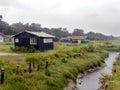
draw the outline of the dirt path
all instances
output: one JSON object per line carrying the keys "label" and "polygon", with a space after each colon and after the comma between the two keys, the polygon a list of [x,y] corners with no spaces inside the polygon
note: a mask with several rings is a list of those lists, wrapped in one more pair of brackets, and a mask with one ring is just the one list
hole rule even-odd
{"label": "dirt path", "polygon": [[13,56],[24,55],[22,54],[10,53],[1,52],[0,51],[0,56],[9,56],[7,55],[12,56]]}

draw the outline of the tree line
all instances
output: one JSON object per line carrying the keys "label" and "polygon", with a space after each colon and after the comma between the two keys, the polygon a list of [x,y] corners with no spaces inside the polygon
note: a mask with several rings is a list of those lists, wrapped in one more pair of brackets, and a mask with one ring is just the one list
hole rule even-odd
{"label": "tree line", "polygon": [[67,28],[63,28],[61,27],[57,28],[53,28],[41,27],[41,24],[37,23],[33,23],[29,24],[29,23],[24,24],[20,22],[18,23],[14,23],[10,25],[6,22],[2,20],[2,16],[0,16],[0,33],[2,33],[8,35],[13,35],[19,32],[26,30],[40,32],[42,31],[56,36],[59,38],[69,36],[75,36],[84,35],[88,36],[88,39],[91,40],[112,40],[116,38],[112,36],[113,35],[108,36],[101,33],[97,33],[93,32],[84,33],[84,30],[82,29],[77,29],[79,28],[74,29],[72,33],[68,32]]}

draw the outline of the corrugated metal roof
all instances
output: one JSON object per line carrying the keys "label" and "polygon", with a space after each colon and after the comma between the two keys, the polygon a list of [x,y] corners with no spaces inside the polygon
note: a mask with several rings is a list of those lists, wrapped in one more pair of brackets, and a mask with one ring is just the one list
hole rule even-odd
{"label": "corrugated metal roof", "polygon": [[80,40],[85,39],[88,37],[86,36],[68,36],[66,37],[62,37],[61,40],[62,40],[75,39]]}
{"label": "corrugated metal roof", "polygon": [[55,36],[48,34],[44,32],[37,32],[25,31],[27,32],[35,35],[39,37],[53,37],[51,38],[55,37]]}
{"label": "corrugated metal roof", "polygon": [[[39,32],[27,31],[28,30],[22,32],[26,32],[34,35],[40,37],[49,37],[54,38],[55,36],[48,34],[44,32]],[[21,32],[16,34],[13,36],[20,35],[18,34],[23,33]]]}

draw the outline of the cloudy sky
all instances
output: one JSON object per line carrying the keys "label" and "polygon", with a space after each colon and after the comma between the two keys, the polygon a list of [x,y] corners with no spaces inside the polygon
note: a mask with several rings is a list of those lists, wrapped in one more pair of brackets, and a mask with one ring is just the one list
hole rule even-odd
{"label": "cloudy sky", "polygon": [[86,33],[90,31],[103,33],[109,35],[113,35],[120,36],[120,0],[0,0],[0,14],[3,15],[3,20],[9,23],[10,24],[18,22],[27,23],[27,22],[32,23],[32,22],[39,23],[43,26],[41,27],[47,27],[51,28],[52,27],[66,27],[71,33],[74,28],[77,28],[84,29]]}

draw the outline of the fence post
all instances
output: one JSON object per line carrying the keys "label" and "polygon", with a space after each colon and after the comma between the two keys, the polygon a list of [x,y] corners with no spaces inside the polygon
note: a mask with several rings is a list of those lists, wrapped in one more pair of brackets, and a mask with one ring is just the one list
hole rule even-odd
{"label": "fence post", "polygon": [[41,70],[40,69],[40,65],[37,65],[37,71]]}
{"label": "fence post", "polygon": [[16,70],[16,75],[20,74],[19,73],[19,65],[17,65]]}
{"label": "fence post", "polygon": [[47,70],[48,66],[48,61],[46,61],[45,67]]}
{"label": "fence post", "polygon": [[33,70],[35,67],[35,62],[33,62]]}
{"label": "fence post", "polygon": [[1,84],[5,83],[4,82],[4,68],[1,68]]}
{"label": "fence post", "polygon": [[30,61],[29,66],[29,73],[33,72],[32,71],[32,65]]}

